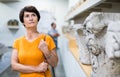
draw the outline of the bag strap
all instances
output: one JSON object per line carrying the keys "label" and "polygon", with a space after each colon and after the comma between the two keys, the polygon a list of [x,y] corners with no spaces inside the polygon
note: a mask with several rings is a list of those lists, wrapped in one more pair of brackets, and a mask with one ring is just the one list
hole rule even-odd
{"label": "bag strap", "polygon": [[[46,34],[44,34],[44,39],[42,40],[46,41]],[[44,76],[46,77],[46,72],[44,72]],[[46,58],[45,57],[45,59],[46,59]],[[46,63],[46,60],[45,61]]]}
{"label": "bag strap", "polygon": [[43,40],[46,41],[46,35],[45,33],[44,38]]}

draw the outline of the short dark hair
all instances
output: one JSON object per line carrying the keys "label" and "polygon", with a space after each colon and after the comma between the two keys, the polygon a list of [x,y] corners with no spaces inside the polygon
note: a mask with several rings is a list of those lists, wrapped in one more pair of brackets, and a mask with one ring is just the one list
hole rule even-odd
{"label": "short dark hair", "polygon": [[40,18],[40,14],[38,10],[37,11],[36,7],[32,6],[26,6],[22,9],[21,10],[19,14],[19,18],[22,23],[25,22],[23,20],[24,12],[33,12],[37,15],[38,19],[39,22]]}
{"label": "short dark hair", "polygon": [[56,23],[52,22],[51,25],[52,26]]}

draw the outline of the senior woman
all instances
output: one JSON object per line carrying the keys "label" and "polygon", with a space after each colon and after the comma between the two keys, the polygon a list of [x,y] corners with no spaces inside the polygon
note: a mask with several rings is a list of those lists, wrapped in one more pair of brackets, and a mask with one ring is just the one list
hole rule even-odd
{"label": "senior woman", "polygon": [[37,26],[40,19],[40,15],[37,9],[35,8],[37,7],[31,6],[26,6],[20,11],[19,18],[20,20],[23,24],[26,30],[26,34],[25,35],[18,38],[14,41],[12,54],[11,61],[11,65],[13,70],[20,72],[20,77],[52,77],[50,72],[49,65],[52,65],[50,66],[55,67],[57,65],[58,61],[58,57],[56,52],[56,48],[54,42],[50,36],[42,33],[39,33],[37,30]]}

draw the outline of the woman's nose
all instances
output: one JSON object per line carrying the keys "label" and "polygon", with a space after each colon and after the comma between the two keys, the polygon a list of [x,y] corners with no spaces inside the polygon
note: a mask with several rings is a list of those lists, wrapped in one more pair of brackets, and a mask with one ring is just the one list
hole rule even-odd
{"label": "woman's nose", "polygon": [[31,16],[30,15],[29,20],[33,20],[33,17]]}

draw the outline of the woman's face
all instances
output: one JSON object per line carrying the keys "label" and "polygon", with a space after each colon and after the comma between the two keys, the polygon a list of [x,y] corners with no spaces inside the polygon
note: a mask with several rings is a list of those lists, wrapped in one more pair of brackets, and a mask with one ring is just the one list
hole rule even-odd
{"label": "woman's face", "polygon": [[33,12],[24,12],[23,20],[24,22],[22,23],[26,26],[24,27],[36,27],[38,23],[38,19],[37,15]]}

